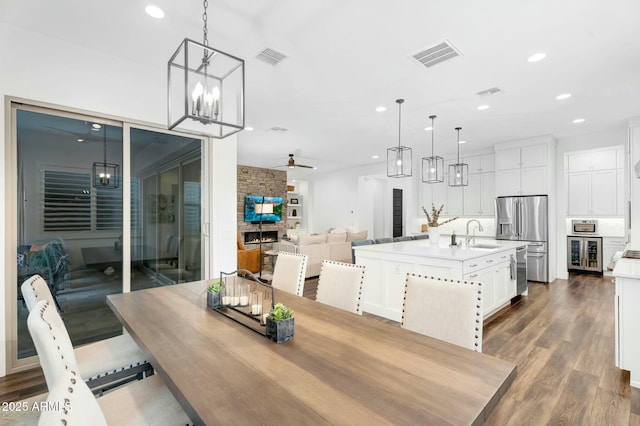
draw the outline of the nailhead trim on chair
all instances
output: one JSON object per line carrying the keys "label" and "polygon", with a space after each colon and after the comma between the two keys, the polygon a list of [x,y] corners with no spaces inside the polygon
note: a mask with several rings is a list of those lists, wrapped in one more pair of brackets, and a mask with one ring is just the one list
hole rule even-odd
{"label": "nailhead trim on chair", "polygon": [[[51,333],[51,335],[54,341],[58,339],[56,337],[53,333],[53,328],[49,322],[44,318],[44,313],[46,309],[50,304],[50,302],[46,301],[40,311],[40,316],[43,322],[47,324]],[[65,369],[69,371],[69,368],[65,361]],[[61,359],[65,359],[63,354],[61,353],[60,352]],[[60,351],[60,346],[56,345],[58,350]]]}
{"label": "nailhead trim on chair", "polygon": [[[322,274],[322,269],[325,263],[329,263],[337,265],[345,266],[353,268],[359,268],[365,271],[365,266],[356,264],[346,263],[330,260],[323,260],[321,266],[320,277]],[[365,274],[363,272],[358,291],[358,299],[356,309],[357,313],[361,313],[360,303],[362,296],[362,291],[364,279]],[[320,283],[318,281],[318,286]]]}
{"label": "nailhead trim on chair", "polygon": [[[412,273],[407,273],[407,276],[405,280],[405,288],[403,300],[403,307],[401,324],[404,325],[404,316],[405,312],[404,307],[404,301],[406,301],[407,287],[408,280],[410,276],[420,278],[425,278],[450,283],[476,285],[478,286],[478,298],[477,296],[478,303],[476,306],[476,310],[475,314],[476,318],[476,324],[480,324],[482,312],[481,313],[482,305],[481,303],[482,299],[482,283],[479,282],[469,281],[452,280],[444,278],[438,277],[430,277]],[[480,329],[476,325],[475,330],[476,334],[475,335],[474,347],[478,348],[480,344],[478,341],[479,339],[478,332]]]}
{"label": "nailhead trim on chair", "polygon": [[303,258],[303,262],[302,267],[300,271],[300,275],[298,278],[298,283],[297,294],[302,294],[304,289],[305,275],[308,258],[308,255],[304,254],[284,251],[278,251],[279,255],[282,253],[286,253],[286,255],[301,257]]}
{"label": "nailhead trim on chair", "polygon": [[[112,371],[107,371],[103,373],[99,373],[95,375],[88,378],[87,381],[95,380],[96,379],[127,370],[136,366],[140,366],[149,363],[146,359],[142,362],[138,362],[134,365],[133,363],[128,367],[124,366],[119,369],[115,369]],[[29,284],[31,287],[37,299],[40,298],[35,289],[34,283],[40,276],[36,274],[30,278]],[[49,327],[50,330],[52,330],[52,326],[44,319],[43,314],[45,308],[40,311],[41,318]],[[56,336],[52,334],[53,340],[56,340]],[[45,307],[49,304],[51,303],[47,300]],[[62,359],[65,357],[61,355]],[[56,347],[60,350],[59,346]],[[64,366],[68,369],[67,365]]]}

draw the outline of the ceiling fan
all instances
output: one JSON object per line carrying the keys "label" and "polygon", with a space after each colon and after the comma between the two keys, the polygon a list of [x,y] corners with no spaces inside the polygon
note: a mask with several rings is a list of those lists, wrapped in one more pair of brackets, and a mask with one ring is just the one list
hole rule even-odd
{"label": "ceiling fan", "polygon": [[315,167],[313,166],[301,164],[296,164],[294,157],[294,154],[289,154],[289,158],[287,164],[283,166],[278,166],[280,167],[284,167],[293,168],[297,167],[314,169]]}

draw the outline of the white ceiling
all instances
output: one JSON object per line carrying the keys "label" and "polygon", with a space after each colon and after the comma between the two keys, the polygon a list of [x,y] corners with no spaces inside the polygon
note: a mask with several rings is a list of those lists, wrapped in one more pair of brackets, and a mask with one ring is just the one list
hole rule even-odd
{"label": "white ceiling", "polygon": [[[626,119],[640,114],[640,0],[546,0],[530,1],[498,0],[351,0],[244,0],[209,0],[209,44],[246,60],[246,124],[256,129],[239,135],[238,160],[241,164],[268,167],[286,163],[288,153],[295,153],[298,163],[318,165],[316,173],[373,162],[372,155],[386,156],[386,148],[398,143],[397,98],[403,98],[402,144],[414,148],[414,159],[428,153],[431,135],[424,131],[430,114],[436,114],[436,154],[451,155],[456,149],[454,126],[462,126],[462,153],[486,149],[495,143],[546,134],[561,138],[625,126]],[[84,0],[30,1],[3,1],[0,21],[137,62],[154,69],[163,68],[183,37],[202,40],[202,5],[199,1],[137,0],[88,1]],[[411,53],[448,39],[463,55],[428,69],[410,59]],[[289,56],[275,67],[254,58],[266,46]],[[151,2],[163,8],[167,17],[158,21],[145,14],[144,7]],[[482,98],[477,92],[496,86],[505,92]],[[547,59],[531,64],[526,57],[543,50]],[[556,95],[567,92],[574,96],[558,102]],[[267,131],[274,126],[290,129],[285,133]],[[476,109],[483,102],[492,106],[484,112]],[[379,104],[388,107],[384,114],[374,111]],[[577,117],[586,118],[582,124],[571,123]]]}

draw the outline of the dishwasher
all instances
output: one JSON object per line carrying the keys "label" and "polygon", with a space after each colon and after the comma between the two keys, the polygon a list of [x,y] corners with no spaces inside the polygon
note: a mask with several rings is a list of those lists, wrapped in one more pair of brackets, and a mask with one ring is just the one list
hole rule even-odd
{"label": "dishwasher", "polygon": [[514,260],[512,257],[512,279],[515,274],[516,282],[516,297],[528,294],[527,267],[527,250],[526,246],[516,248],[516,257]]}

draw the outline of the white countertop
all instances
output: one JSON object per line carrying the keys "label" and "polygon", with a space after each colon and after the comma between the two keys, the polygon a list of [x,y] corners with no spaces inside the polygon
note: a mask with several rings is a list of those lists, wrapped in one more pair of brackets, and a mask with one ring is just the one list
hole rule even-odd
{"label": "white countertop", "polygon": [[439,245],[432,245],[428,239],[424,240],[414,240],[410,241],[358,246],[353,247],[356,251],[356,257],[358,252],[367,253],[388,253],[435,258],[463,261],[514,249],[518,247],[526,246],[525,242],[488,239],[483,239],[477,244],[489,244],[499,246],[495,248],[484,248],[472,246],[461,245],[449,247],[449,239],[441,237]]}
{"label": "white countertop", "polygon": [[[616,265],[613,271],[613,275],[617,277],[640,279],[640,259],[634,259],[620,258],[616,263]],[[640,250],[637,246],[627,245],[624,250]]]}

